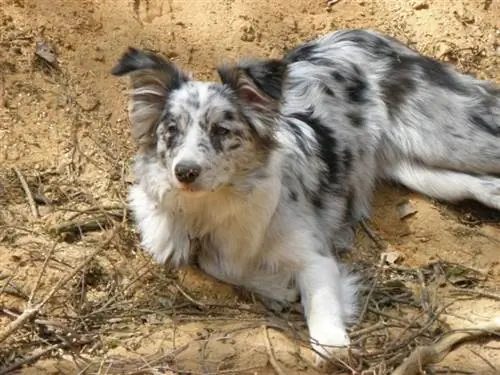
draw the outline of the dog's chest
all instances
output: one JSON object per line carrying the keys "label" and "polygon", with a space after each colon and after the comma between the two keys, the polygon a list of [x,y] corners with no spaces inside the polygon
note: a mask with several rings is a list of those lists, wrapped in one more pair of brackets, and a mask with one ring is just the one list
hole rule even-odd
{"label": "dog's chest", "polygon": [[176,213],[177,223],[183,226],[191,238],[197,238],[208,247],[219,253],[219,257],[236,260],[240,258],[250,259],[260,252],[272,222],[279,200],[280,188],[276,188],[276,181],[266,183],[248,195],[229,195],[211,196],[206,199],[195,199],[191,200],[185,199],[181,201]]}

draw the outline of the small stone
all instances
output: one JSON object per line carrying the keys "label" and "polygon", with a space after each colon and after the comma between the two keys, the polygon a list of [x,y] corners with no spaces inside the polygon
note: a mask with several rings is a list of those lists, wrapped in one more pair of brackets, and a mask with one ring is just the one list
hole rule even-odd
{"label": "small stone", "polygon": [[410,201],[407,201],[397,205],[396,209],[398,213],[400,219],[403,220],[410,216],[411,216],[417,213],[418,211],[413,205]]}
{"label": "small stone", "polygon": [[394,265],[398,262],[402,260],[404,257],[402,253],[398,251],[392,250],[393,251],[388,251],[381,254],[381,259],[384,263],[392,265]]}
{"label": "small stone", "polygon": [[89,95],[80,95],[76,100],[77,103],[83,111],[89,112],[94,110],[98,107],[100,103],[99,100],[94,97],[92,97]]}
{"label": "small stone", "polygon": [[36,48],[35,53],[38,57],[44,60],[48,63],[52,65],[58,64],[57,63],[57,56],[53,47],[47,42],[37,42],[36,44]]}
{"label": "small stone", "polygon": [[421,10],[428,9],[429,7],[429,5],[427,1],[425,0],[423,1],[418,1],[413,4],[413,9],[416,10]]}

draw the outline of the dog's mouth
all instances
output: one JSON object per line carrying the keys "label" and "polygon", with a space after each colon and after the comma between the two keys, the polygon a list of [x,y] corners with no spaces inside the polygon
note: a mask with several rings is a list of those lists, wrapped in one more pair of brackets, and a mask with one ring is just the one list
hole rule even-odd
{"label": "dog's mouth", "polygon": [[207,190],[195,185],[196,184],[180,184],[179,189],[181,193],[182,194],[191,198],[194,198],[203,196],[211,192],[210,190]]}

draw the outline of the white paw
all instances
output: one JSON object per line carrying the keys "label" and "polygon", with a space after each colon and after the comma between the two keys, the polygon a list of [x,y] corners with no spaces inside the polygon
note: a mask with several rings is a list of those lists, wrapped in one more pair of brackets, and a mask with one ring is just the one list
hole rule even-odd
{"label": "white paw", "polygon": [[477,188],[472,191],[475,198],[482,203],[490,207],[500,210],[500,179],[492,177],[482,177],[479,184]]}
{"label": "white paw", "polygon": [[315,359],[316,365],[322,365],[325,361],[324,357],[331,358],[341,353],[343,349],[345,350],[350,344],[350,340],[346,331],[343,327],[331,325],[322,329],[315,329],[311,330],[311,344],[315,352]]}

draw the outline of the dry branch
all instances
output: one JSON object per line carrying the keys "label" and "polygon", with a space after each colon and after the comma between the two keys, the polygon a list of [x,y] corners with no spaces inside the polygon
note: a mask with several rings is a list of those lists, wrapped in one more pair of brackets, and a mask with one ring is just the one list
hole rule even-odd
{"label": "dry branch", "polygon": [[286,375],[286,374],[278,363],[274,354],[274,352],[271,343],[266,325],[264,325],[263,328],[264,337],[266,345],[267,353],[268,353],[269,361],[271,365],[278,375]]}
{"label": "dry branch", "polygon": [[411,354],[400,366],[393,371],[391,375],[414,375],[419,373],[428,365],[432,363],[437,363],[443,360],[450,351],[458,344],[466,340],[469,340],[488,335],[500,335],[500,316],[488,322],[480,323],[473,327],[451,333],[432,345],[417,347]]}
{"label": "dry branch", "polygon": [[20,171],[19,169],[14,167],[13,169],[17,176],[21,184],[24,191],[33,216],[37,219],[40,217],[38,211],[33,195],[23,175]]}
{"label": "dry branch", "polygon": [[111,217],[114,217],[118,220],[122,220],[125,214],[116,212],[114,213],[98,215],[93,217],[77,220],[72,220],[61,223],[53,226],[48,229],[50,233],[57,234],[65,233],[80,234],[87,232],[96,231],[101,231],[105,228],[110,226]]}

